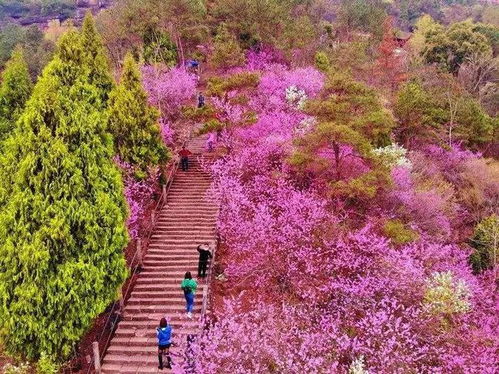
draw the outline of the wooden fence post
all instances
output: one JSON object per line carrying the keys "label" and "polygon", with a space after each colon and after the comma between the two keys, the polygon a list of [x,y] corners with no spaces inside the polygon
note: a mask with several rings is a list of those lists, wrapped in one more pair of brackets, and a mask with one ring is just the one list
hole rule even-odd
{"label": "wooden fence post", "polygon": [[[143,266],[143,261],[142,244],[142,240],[143,239],[139,238],[137,240],[137,248],[138,262],[138,266],[140,270]],[[154,215],[153,218],[154,220]]]}
{"label": "wooden fence post", "polygon": [[100,360],[99,343],[95,341],[95,342],[92,343],[93,349],[94,362],[94,366],[96,374],[101,374],[101,364]]}
{"label": "wooden fence post", "polygon": [[166,182],[166,183],[162,185],[162,191],[163,199],[166,199],[166,191],[167,183],[169,183],[169,181]]}
{"label": "wooden fence post", "polygon": [[119,316],[122,316],[124,312],[124,306],[125,308],[124,301],[123,288],[121,288],[120,291],[120,296],[119,301],[118,312]]}

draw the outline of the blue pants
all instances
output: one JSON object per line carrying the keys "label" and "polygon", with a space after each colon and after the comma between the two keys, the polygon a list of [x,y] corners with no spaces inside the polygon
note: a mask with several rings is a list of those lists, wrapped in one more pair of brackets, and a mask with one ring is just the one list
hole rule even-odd
{"label": "blue pants", "polygon": [[181,167],[183,171],[186,171],[188,168],[188,158],[186,157],[182,157],[181,160]]}
{"label": "blue pants", "polygon": [[187,312],[191,312],[193,311],[194,297],[194,293],[187,293],[189,294],[185,294],[186,304],[186,308]]}

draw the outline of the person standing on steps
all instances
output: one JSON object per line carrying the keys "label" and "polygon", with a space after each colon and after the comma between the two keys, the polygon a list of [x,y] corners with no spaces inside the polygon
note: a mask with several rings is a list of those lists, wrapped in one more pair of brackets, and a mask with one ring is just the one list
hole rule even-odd
{"label": "person standing on steps", "polygon": [[182,149],[179,153],[181,160],[181,167],[183,171],[187,171],[189,166],[189,156],[192,155],[192,152],[191,152],[183,146],[182,145]]}
{"label": "person standing on steps", "polygon": [[203,245],[198,245],[197,250],[199,254],[198,273],[198,277],[204,278],[206,275],[207,267],[209,259],[213,257],[210,250],[208,243],[204,243]]}
{"label": "person standing on steps", "polygon": [[201,92],[199,92],[198,97],[198,102],[197,107],[199,108],[203,108],[205,105],[205,98]]}
{"label": "person standing on steps", "polygon": [[172,327],[168,324],[166,318],[162,318],[160,321],[160,325],[157,329],[158,349],[158,355],[159,365],[158,367],[161,371],[163,368],[163,354],[166,353],[167,361],[166,368],[171,369],[171,363],[172,363],[169,351],[171,344]]}
{"label": "person standing on steps", "polygon": [[184,279],[181,284],[181,287],[184,292],[184,294],[186,301],[186,306],[187,314],[188,318],[192,318],[192,314],[194,301],[195,292],[197,288],[197,282],[193,279],[192,278],[191,272],[186,272],[185,275]]}
{"label": "person standing on steps", "polygon": [[211,132],[208,137],[207,142],[207,148],[209,153],[213,152],[213,149],[215,141],[215,134],[212,132]]}

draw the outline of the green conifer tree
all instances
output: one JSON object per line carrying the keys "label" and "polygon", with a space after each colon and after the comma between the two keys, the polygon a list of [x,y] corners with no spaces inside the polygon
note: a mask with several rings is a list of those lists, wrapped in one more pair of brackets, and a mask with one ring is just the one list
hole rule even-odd
{"label": "green conifer tree", "polygon": [[144,177],[149,166],[158,164],[166,160],[167,151],[161,140],[158,123],[159,113],[156,109],[148,104],[146,92],[142,86],[140,73],[137,64],[129,53],[125,59],[124,66],[120,83],[111,94],[109,102],[109,128],[114,136],[116,152],[121,160],[139,168],[138,177]]}
{"label": "green conifer tree", "polygon": [[88,12],[85,17],[83,22],[81,34],[85,59],[85,64],[87,64],[90,70],[89,79],[89,83],[90,83],[98,88],[101,98],[101,103],[106,106],[109,95],[114,86],[114,82],[110,73],[109,62],[102,39],[96,28],[92,14]]}
{"label": "green conifer tree", "polygon": [[214,41],[214,50],[211,59],[211,63],[218,68],[228,68],[243,65],[245,61],[245,56],[236,38],[229,30],[225,23],[221,23],[218,28]]}
{"label": "green conifer tree", "polygon": [[0,177],[5,180],[0,186],[0,340],[8,352],[34,359],[44,355],[60,361],[67,357],[93,321],[117,296],[117,291],[127,276],[126,264],[122,251],[127,242],[126,221],[127,212],[120,172],[111,160],[113,153],[112,138],[106,130],[106,116],[99,108],[101,97],[99,90],[89,83],[90,68],[84,63],[85,55],[81,37],[74,29],[61,37],[57,52],[40,77],[13,134],[5,143],[5,151],[0,157]]}
{"label": "green conifer tree", "polygon": [[2,74],[2,81],[0,87],[0,140],[5,138],[12,130],[16,121],[24,108],[26,101],[28,100],[32,90],[32,85],[27,64],[24,58],[22,49],[19,47],[14,50],[10,59],[7,63],[5,69]]}

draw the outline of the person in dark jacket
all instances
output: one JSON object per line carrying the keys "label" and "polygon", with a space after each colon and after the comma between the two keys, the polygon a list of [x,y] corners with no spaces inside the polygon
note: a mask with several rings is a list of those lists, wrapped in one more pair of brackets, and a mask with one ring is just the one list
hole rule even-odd
{"label": "person in dark jacket", "polygon": [[201,92],[199,92],[198,97],[198,102],[197,107],[199,108],[203,108],[205,105],[205,98]]}
{"label": "person in dark jacket", "polygon": [[212,256],[211,252],[209,249],[209,245],[206,243],[202,245],[200,245],[196,248],[199,253],[198,273],[198,277],[206,277],[206,276],[207,267],[209,259],[213,257]]}
{"label": "person in dark jacket", "polygon": [[180,150],[179,155],[181,159],[181,167],[183,171],[187,171],[189,166],[189,156],[192,155],[192,152],[191,152],[183,146],[181,152]]}
{"label": "person in dark jacket", "polygon": [[162,318],[160,321],[160,325],[157,329],[158,349],[158,355],[159,365],[158,367],[161,371],[163,368],[163,354],[166,353],[167,361],[166,368],[171,369],[171,358],[169,353],[169,349],[171,345],[172,328],[167,322],[166,318]]}

